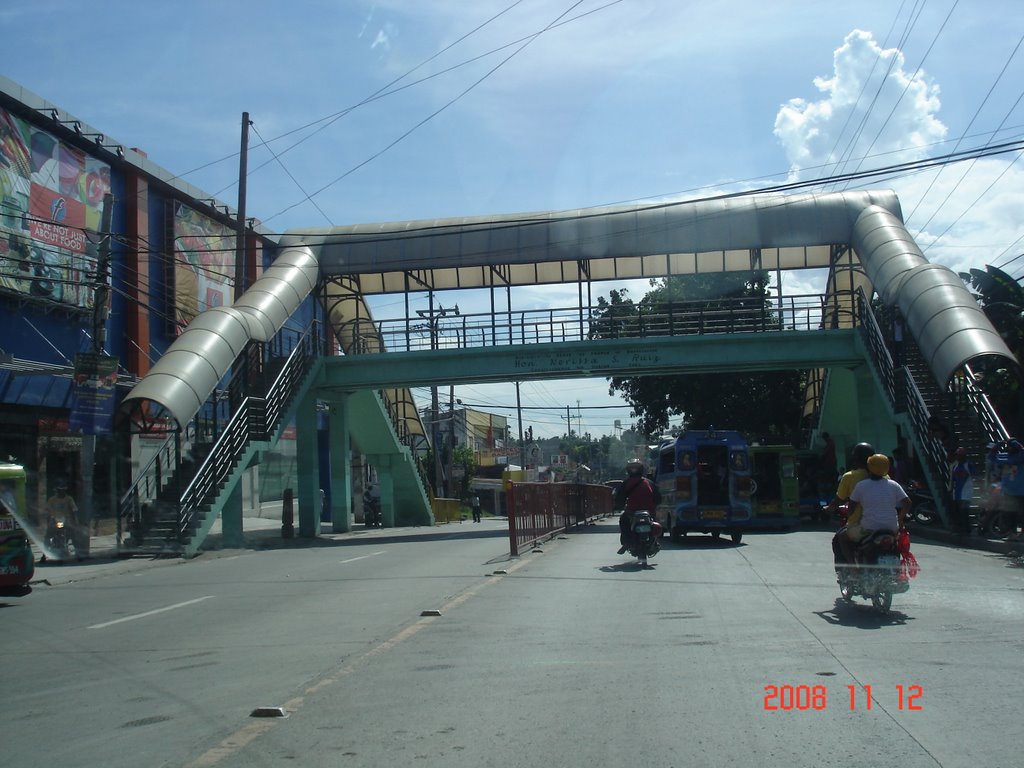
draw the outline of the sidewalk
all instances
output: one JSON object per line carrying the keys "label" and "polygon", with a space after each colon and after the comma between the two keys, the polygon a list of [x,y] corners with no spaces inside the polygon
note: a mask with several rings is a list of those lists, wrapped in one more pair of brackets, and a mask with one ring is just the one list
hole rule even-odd
{"label": "sidewalk", "polygon": [[[188,562],[185,558],[173,555],[133,554],[119,554],[115,533],[91,536],[89,555],[81,560],[65,561],[48,560],[40,562],[39,547],[32,546],[37,559],[35,573],[30,584],[34,588],[77,582],[114,574],[126,573],[147,568],[178,565]],[[236,549],[224,549],[222,543],[221,520],[216,520],[200,551],[199,557],[216,557],[248,550],[257,550],[272,546],[309,546],[311,539],[282,539],[281,534],[281,520],[268,517],[244,517],[243,522],[244,545]],[[320,536],[333,539],[361,535],[362,527],[347,533],[335,533],[324,523]]]}

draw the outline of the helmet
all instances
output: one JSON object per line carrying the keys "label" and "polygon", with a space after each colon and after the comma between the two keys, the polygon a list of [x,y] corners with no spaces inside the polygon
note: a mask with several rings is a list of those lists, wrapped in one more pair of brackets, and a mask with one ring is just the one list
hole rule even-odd
{"label": "helmet", "polygon": [[867,468],[870,473],[879,477],[885,476],[888,472],[890,468],[890,463],[888,457],[883,454],[874,454],[867,458]]}
{"label": "helmet", "polygon": [[872,445],[865,442],[861,442],[854,446],[852,453],[853,465],[857,468],[866,468],[866,463],[869,457],[876,453],[875,452]]}
{"label": "helmet", "polygon": [[637,458],[633,458],[626,461],[626,470],[629,475],[638,475],[642,474],[644,466],[643,462]]}

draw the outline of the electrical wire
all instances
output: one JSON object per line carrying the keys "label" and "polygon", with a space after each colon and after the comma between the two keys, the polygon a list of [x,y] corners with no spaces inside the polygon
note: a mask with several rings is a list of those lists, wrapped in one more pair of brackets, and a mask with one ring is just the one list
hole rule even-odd
{"label": "electrical wire", "polygon": [[[320,194],[384,154],[424,125],[429,122],[463,98],[527,47],[544,33],[552,28],[554,24],[580,5],[585,0],[578,0],[539,32],[531,36],[521,45],[467,88],[453,98],[418,122],[380,150],[351,168],[327,184],[312,193],[312,198]],[[304,200],[293,204],[263,220],[268,222],[302,204]]]}
{"label": "electrical wire", "polygon": [[[970,130],[1021,47],[1024,42],[1023,34],[1006,60],[999,74],[994,81],[966,127],[964,133]],[[950,190],[944,199],[923,225],[918,230],[923,232],[946,204],[962,182],[974,167],[974,162],[965,169],[961,178]],[[914,208],[904,221],[909,225],[914,215],[943,173],[946,168],[940,168],[938,172],[934,175],[925,191],[920,197]],[[996,130],[997,131],[1005,124],[1024,96],[1023,92],[1005,115]],[[964,137],[960,137],[954,147],[955,152],[959,147]],[[965,215],[961,214],[957,221]]]}
{"label": "electrical wire", "polygon": [[[929,46],[917,67],[913,75],[909,80],[887,116],[880,127],[871,143],[864,152],[869,154],[875,143],[879,140],[910,87],[914,83],[921,72],[924,64],[943,32],[960,0],[954,0],[953,4],[939,29],[935,34]],[[863,160],[857,165],[855,170],[859,170],[863,164]]]}

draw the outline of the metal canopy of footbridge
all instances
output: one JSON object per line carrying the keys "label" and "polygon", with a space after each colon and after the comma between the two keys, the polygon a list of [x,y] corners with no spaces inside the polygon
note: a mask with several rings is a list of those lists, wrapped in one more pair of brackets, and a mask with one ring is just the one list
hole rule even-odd
{"label": "metal canopy of footbridge", "polygon": [[280,256],[236,304],[201,313],[126,398],[122,408],[129,411],[154,401],[182,425],[197,413],[249,340],[269,341],[311,292],[322,286],[331,324],[344,351],[360,343],[362,352],[387,351],[362,298],[373,294],[603,281],[705,273],[829,268],[829,301],[854,303],[858,288],[899,309],[938,382],[946,385],[958,369],[982,357],[998,356],[1017,369],[1018,363],[957,275],[944,266],[929,263],[904,226],[897,196],[889,190],[819,194],[750,196],[541,213],[350,226],[287,232],[282,238]]}

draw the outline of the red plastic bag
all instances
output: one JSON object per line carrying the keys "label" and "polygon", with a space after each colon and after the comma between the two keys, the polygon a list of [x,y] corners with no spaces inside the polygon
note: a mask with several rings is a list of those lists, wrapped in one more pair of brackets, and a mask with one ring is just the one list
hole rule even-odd
{"label": "red plastic bag", "polygon": [[903,529],[899,532],[897,544],[899,553],[902,555],[910,552],[910,539],[909,532],[905,529]]}
{"label": "red plastic bag", "polygon": [[904,581],[916,577],[920,571],[920,565],[916,559],[910,551],[910,537],[908,531],[904,530],[899,531],[898,542],[898,549],[901,560],[901,564],[899,576],[899,581]]}

